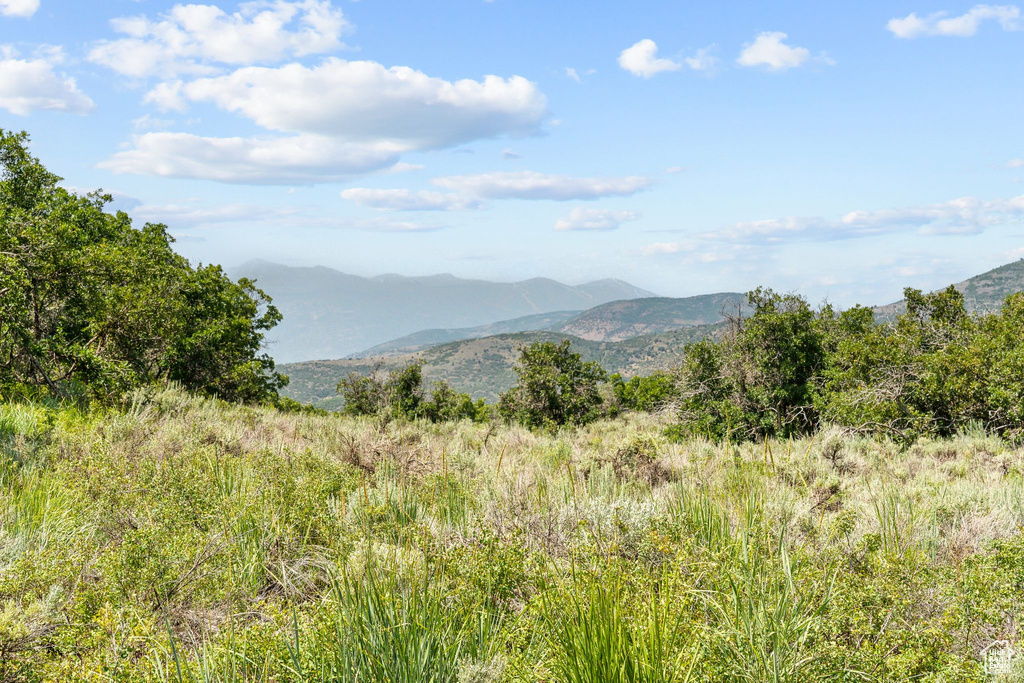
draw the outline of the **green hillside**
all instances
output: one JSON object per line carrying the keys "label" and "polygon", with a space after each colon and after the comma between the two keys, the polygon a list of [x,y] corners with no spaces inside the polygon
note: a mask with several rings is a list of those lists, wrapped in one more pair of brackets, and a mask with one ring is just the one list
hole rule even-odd
{"label": "green hillside", "polygon": [[335,389],[338,382],[351,373],[368,374],[379,362],[386,368],[400,367],[416,359],[424,364],[424,377],[427,382],[442,379],[448,381],[454,388],[491,401],[496,400],[498,394],[514,384],[515,380],[513,369],[520,347],[539,341],[572,340],[573,349],[586,359],[599,362],[605,370],[631,376],[672,368],[679,364],[683,347],[688,343],[715,334],[723,328],[720,324],[686,328],[658,334],[641,336],[619,342],[595,342],[557,332],[541,331],[497,335],[445,344],[413,353],[392,356],[313,361],[288,364],[280,367],[292,380],[283,393],[301,402],[311,402],[323,408],[336,408],[339,404]]}
{"label": "green hillside", "polygon": [[553,330],[589,340],[615,342],[643,335],[654,334],[687,327],[713,324],[722,320],[724,313],[735,310],[745,299],[745,295],[740,293],[718,293],[684,298],[651,297],[633,300],[614,301],[591,308],[568,320],[563,325],[552,327]]}
{"label": "green hillside", "polygon": [[377,345],[359,353],[351,354],[348,358],[364,358],[399,355],[416,352],[430,347],[457,341],[480,338],[494,335],[545,330],[556,327],[580,314],[580,311],[557,311],[555,312],[530,315],[474,327],[424,330]]}
{"label": "green hillside", "polygon": [[581,311],[562,311],[526,316],[475,327],[465,328],[424,330],[383,343],[348,357],[353,358],[365,358],[379,356],[391,356],[420,351],[440,344],[495,335],[546,330],[598,342],[616,342],[643,335],[655,334],[681,328],[712,324],[720,321],[724,313],[737,308],[744,300],[744,295],[739,293],[718,293],[684,298],[650,297],[614,301]]}

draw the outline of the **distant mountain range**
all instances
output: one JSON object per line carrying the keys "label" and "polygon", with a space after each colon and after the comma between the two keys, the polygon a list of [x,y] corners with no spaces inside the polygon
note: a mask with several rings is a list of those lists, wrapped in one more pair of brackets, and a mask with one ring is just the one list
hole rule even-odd
{"label": "distant mountain range", "polygon": [[723,313],[734,310],[745,300],[745,295],[737,293],[723,293],[683,298],[650,297],[605,303],[584,311],[562,311],[523,317],[470,328],[424,330],[371,348],[350,356],[356,358],[397,355],[419,351],[434,346],[450,342],[511,333],[540,331],[553,332],[595,342],[612,342],[689,327],[712,324],[721,321]]}
{"label": "distant mountain range", "polygon": [[[723,332],[722,313],[733,309],[745,297],[734,292],[678,299],[650,297],[599,304],[583,312],[557,311],[542,315],[532,315],[470,328],[424,330],[378,346],[355,358],[286,364],[280,368],[292,378],[286,393],[297,400],[331,408],[339,405],[335,384],[350,373],[366,373],[378,363],[397,368],[416,359],[423,363],[426,380],[444,379],[460,390],[491,400],[514,383],[513,367],[520,347],[538,341],[560,341],[567,338],[585,359],[598,361],[606,370],[631,376],[679,366],[685,344]],[[1024,290],[1024,259],[969,279],[955,285],[965,296],[968,308],[977,313],[997,310],[1007,295]],[[891,318],[906,308],[902,301],[874,308],[878,319]]]}
{"label": "distant mountain range", "polygon": [[228,270],[231,276],[255,279],[258,286],[269,294],[285,319],[272,333],[270,352],[280,363],[322,358],[339,358],[400,337],[428,329],[447,329],[479,326],[520,317],[563,311],[579,311],[612,301],[654,296],[649,292],[619,280],[608,279],[572,286],[544,278],[507,283],[463,279],[448,275],[417,277],[390,275],[366,278],[347,274],[325,267],[294,267],[258,260]]}

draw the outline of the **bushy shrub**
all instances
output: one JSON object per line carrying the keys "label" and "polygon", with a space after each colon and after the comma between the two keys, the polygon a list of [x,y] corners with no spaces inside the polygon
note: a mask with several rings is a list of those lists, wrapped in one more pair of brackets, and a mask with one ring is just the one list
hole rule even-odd
{"label": "bushy shrub", "polygon": [[630,410],[640,412],[653,412],[667,407],[676,394],[676,379],[671,373],[657,372],[647,376],[635,376],[626,381],[619,372],[611,375],[609,380],[616,410]]}
{"label": "bushy shrub", "polygon": [[923,435],[950,436],[971,423],[1016,439],[1024,433],[1024,355],[1019,341],[1024,337],[1024,295],[1012,295],[999,313],[973,317],[965,308],[963,297],[954,287],[928,294],[912,289],[905,290],[906,312],[890,323],[875,323],[872,310],[860,306],[837,314],[830,306],[813,313],[802,298],[759,289],[749,294],[752,315],[731,320],[728,334],[720,341],[707,340],[687,346],[676,404],[680,422],[669,430],[676,436],[700,435],[713,439],[743,440],[807,434],[828,422],[848,431],[883,434],[905,442]]}
{"label": "bushy shrub", "polygon": [[551,342],[538,342],[522,348],[515,370],[518,380],[517,385],[501,395],[498,406],[499,413],[506,419],[531,427],[549,427],[565,425],[582,425],[597,419],[602,400],[598,385],[606,379],[605,371],[595,362],[584,362],[579,354],[572,352],[570,342],[566,340],[559,344]]}
{"label": "bushy shrub", "polygon": [[415,362],[387,373],[379,363],[368,375],[362,376],[354,373],[338,384],[337,389],[345,401],[341,412],[350,415],[365,415],[395,417],[410,420],[421,418],[434,422],[445,422],[466,419],[484,422],[489,416],[488,407],[482,399],[474,401],[469,394],[455,391],[446,381],[434,381],[428,399],[423,389],[422,365]]}

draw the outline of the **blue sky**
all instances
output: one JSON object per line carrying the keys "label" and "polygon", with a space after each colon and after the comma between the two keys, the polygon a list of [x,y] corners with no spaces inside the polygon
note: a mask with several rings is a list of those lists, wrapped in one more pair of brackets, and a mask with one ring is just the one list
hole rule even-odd
{"label": "blue sky", "polygon": [[939,2],[646,2],[471,0],[443,2],[292,0],[184,5],[152,0],[0,0],[0,128],[30,131],[34,153],[77,190],[106,190],[139,221],[166,222],[189,259],[233,265],[257,257],[298,265],[322,264],[360,275],[437,273],[505,280],[544,276],[571,282],[614,276],[672,297],[766,285],[843,305],[892,301],[905,285],[937,287],[1024,256],[1024,9],[1018,6]]}

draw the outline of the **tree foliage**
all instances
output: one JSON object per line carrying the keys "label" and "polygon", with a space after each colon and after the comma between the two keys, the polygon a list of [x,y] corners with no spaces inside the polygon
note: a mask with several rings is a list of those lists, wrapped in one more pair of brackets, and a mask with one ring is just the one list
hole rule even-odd
{"label": "tree foliage", "polygon": [[163,224],[147,224],[137,230],[126,213],[103,211],[111,197],[97,192],[82,196],[59,187],[60,180],[28,152],[28,135],[0,131],[0,390],[103,398],[115,396],[129,388],[160,380],[176,381],[188,389],[233,401],[260,401],[274,398],[287,379],[274,371],[274,362],[263,350],[264,334],[282,318],[267,296],[248,280],[231,281],[218,266],[194,266],[172,250],[173,239]]}
{"label": "tree foliage", "polygon": [[639,412],[655,412],[668,406],[676,394],[676,385],[677,379],[673,374],[664,372],[655,372],[648,376],[635,376],[626,381],[619,373],[612,374],[608,379],[614,400],[614,411],[629,410]]}
{"label": "tree foliage", "polygon": [[422,364],[414,362],[402,368],[387,373],[379,363],[368,375],[351,374],[337,385],[337,390],[344,399],[342,413],[357,416],[371,416],[401,418],[411,420],[422,418],[434,422],[445,422],[466,419],[477,421],[487,420],[488,410],[484,400],[473,401],[469,394],[457,392],[445,381],[435,381],[428,396],[423,387]]}
{"label": "tree foliage", "polygon": [[599,386],[608,376],[596,362],[584,362],[580,355],[571,351],[570,342],[566,340],[559,344],[551,342],[538,342],[522,348],[515,370],[518,380],[517,385],[501,395],[498,406],[499,413],[505,418],[532,427],[544,427],[585,424],[599,417],[602,401]]}
{"label": "tree foliage", "polygon": [[807,434],[827,422],[853,432],[885,434],[906,442],[921,435],[948,436],[975,423],[1015,439],[1024,436],[1024,354],[1020,340],[1024,338],[1024,293],[1010,296],[999,313],[973,317],[966,309],[961,293],[951,287],[929,294],[913,289],[905,290],[906,312],[893,322],[876,324],[871,309],[856,307],[838,314],[829,305],[814,313],[800,297],[760,290],[750,293],[751,316],[733,320],[731,332],[720,342],[706,340],[689,346],[680,372],[679,423],[673,430],[680,435],[695,434],[715,439],[746,439]]}

